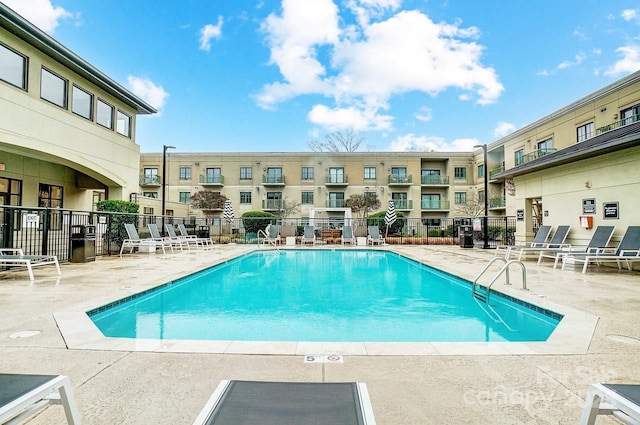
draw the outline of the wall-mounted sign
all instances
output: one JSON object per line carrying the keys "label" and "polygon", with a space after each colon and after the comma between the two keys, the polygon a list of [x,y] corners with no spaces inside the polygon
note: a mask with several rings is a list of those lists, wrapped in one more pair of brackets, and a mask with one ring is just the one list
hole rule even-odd
{"label": "wall-mounted sign", "polygon": [[472,223],[473,229],[473,231],[482,231],[482,224],[480,219],[478,218],[477,218],[473,220],[473,225]]}
{"label": "wall-mounted sign", "polygon": [[546,210],[543,212],[543,216],[546,217],[550,216],[549,215],[549,211],[547,210]]}
{"label": "wall-mounted sign", "polygon": [[521,209],[516,211],[516,217],[517,221],[524,221],[525,217],[524,210]]}
{"label": "wall-mounted sign", "polygon": [[37,214],[31,213],[27,213],[22,216],[22,226],[28,228],[37,228],[39,225],[39,215]]}
{"label": "wall-mounted sign", "polygon": [[590,199],[583,199],[582,202],[582,213],[585,214],[596,214],[596,201],[595,197]]}
{"label": "wall-mounted sign", "polygon": [[606,219],[619,219],[619,202],[607,202],[603,203],[603,218]]}

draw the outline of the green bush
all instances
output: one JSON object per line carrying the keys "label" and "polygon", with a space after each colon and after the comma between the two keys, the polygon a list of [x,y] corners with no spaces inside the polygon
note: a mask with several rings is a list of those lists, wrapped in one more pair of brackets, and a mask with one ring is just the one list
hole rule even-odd
{"label": "green bush", "polygon": [[119,246],[121,245],[123,240],[129,238],[124,225],[126,223],[132,223],[137,225],[137,215],[139,211],[139,205],[133,202],[118,200],[105,200],[97,203],[96,207],[97,211],[114,212],[121,212],[127,214],[109,214],[108,219],[110,223],[108,227],[107,239],[111,244]]}
{"label": "green bush", "polygon": [[391,224],[387,233],[387,227],[384,220],[384,216],[386,215],[386,211],[382,211],[370,215],[367,219],[367,226],[372,226],[376,225],[379,229],[381,234],[384,235],[388,233],[389,235],[396,234],[400,234],[402,230],[405,226],[407,221],[403,212],[396,212],[397,218],[395,222]]}
{"label": "green bush", "polygon": [[261,211],[249,211],[242,214],[242,223],[246,233],[256,233],[260,230],[264,231],[268,224],[276,224],[276,216],[270,213]]}
{"label": "green bush", "polygon": [[442,232],[440,229],[429,229],[428,234],[429,237],[440,237]]}

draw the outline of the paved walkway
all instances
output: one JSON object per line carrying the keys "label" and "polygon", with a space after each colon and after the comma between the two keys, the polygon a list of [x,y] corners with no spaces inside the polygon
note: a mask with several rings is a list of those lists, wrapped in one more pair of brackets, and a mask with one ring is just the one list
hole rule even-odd
{"label": "paved walkway", "polygon": [[[90,346],[71,349],[83,336],[58,327],[69,312],[100,305],[238,255],[254,248],[233,244],[206,251],[158,255],[140,254],[99,258],[96,262],[83,264],[62,264],[62,278],[57,278],[54,268],[35,268],[36,281],[30,283],[26,271],[0,272],[0,372],[62,374],[70,376],[84,424],[191,424],[221,379],[333,382],[348,381],[367,382],[377,424],[577,424],[589,382],[640,383],[640,273],[593,268],[584,276],[578,271],[553,270],[549,262],[538,267],[534,260],[526,261],[529,292],[523,292],[516,283],[511,288],[501,284],[496,288],[544,306],[557,306],[575,315],[594,318],[591,333],[583,345],[585,327],[575,332],[578,342],[562,338],[544,349],[495,350],[484,344],[471,344],[448,353],[446,347],[437,347],[424,355],[393,353],[346,353],[343,363],[305,363],[301,350],[291,354],[246,354],[256,347],[236,350],[244,354],[204,353],[201,344],[175,349],[136,344],[96,349]],[[494,253],[487,251],[447,246],[384,247],[472,280]],[[65,424],[61,407],[50,407],[30,423],[37,424]],[[18,333],[31,330],[42,331],[33,337],[15,338]]]}

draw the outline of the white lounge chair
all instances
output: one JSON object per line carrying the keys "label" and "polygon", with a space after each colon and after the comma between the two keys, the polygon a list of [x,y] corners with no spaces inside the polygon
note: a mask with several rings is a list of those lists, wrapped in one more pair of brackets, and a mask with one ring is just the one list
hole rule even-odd
{"label": "white lounge chair", "polygon": [[302,239],[301,244],[304,245],[307,243],[311,243],[311,244],[315,245],[316,241],[316,238],[314,226],[306,225],[304,227],[304,233]]}
{"label": "white lounge chair", "polygon": [[125,223],[125,228],[128,235],[128,239],[123,240],[120,251],[120,256],[122,256],[123,250],[128,246],[130,254],[135,249],[145,248],[150,250],[152,249],[154,253],[157,248],[161,248],[164,254],[166,254],[165,246],[169,246],[173,252],[173,249],[170,243],[161,243],[152,239],[141,239],[133,223]]}
{"label": "white lounge chair", "polygon": [[341,241],[342,245],[349,243],[352,245],[356,245],[356,239],[353,232],[353,228],[354,227],[345,225],[342,230]]}
{"label": "white lounge chair", "polygon": [[570,245],[564,243],[572,226],[564,225],[557,228],[549,242],[541,243],[536,243],[535,246],[512,246],[506,255],[508,260],[512,255],[517,255],[517,259],[521,261],[523,254],[534,253],[540,254],[545,251],[554,252],[554,253],[561,249],[570,247]]}
{"label": "white lounge chair", "polygon": [[368,226],[368,237],[367,241],[369,245],[374,245],[376,244],[383,245],[385,244],[385,240],[381,235],[378,226],[372,225],[374,226]]}
{"label": "white lounge chair", "polygon": [[36,267],[45,265],[54,264],[56,268],[59,276],[61,272],[57,256],[53,255],[24,255],[22,248],[2,248],[0,251],[0,266],[11,267],[26,267],[30,276],[30,280],[34,280],[33,267]]}
{"label": "white lounge chair", "polygon": [[281,243],[281,239],[279,225],[271,225],[271,224],[266,228],[265,233],[269,239],[264,242],[265,243],[270,243],[279,244]]}
{"label": "white lounge chair", "polygon": [[624,384],[590,384],[588,391],[587,398],[579,425],[595,425],[597,416],[602,415],[612,416],[627,424],[636,424],[640,423],[640,385]]}
{"label": "white lounge chair", "polygon": [[63,406],[68,425],[80,425],[81,421],[73,393],[72,387],[68,377],[60,375],[36,375],[14,374],[0,374],[0,424],[16,424],[22,422],[50,404],[59,404]]}
{"label": "white lounge chair", "polygon": [[589,264],[592,263],[599,265],[603,263],[613,262],[617,263],[618,269],[621,269],[622,263],[625,263],[630,272],[634,262],[640,262],[640,226],[629,226],[624,235],[617,248],[598,248],[591,252],[583,253],[575,253],[567,255],[564,259],[563,264],[564,269],[564,263],[571,259],[576,263],[583,263],[582,274],[586,273]]}
{"label": "white lounge chair", "polygon": [[213,243],[211,239],[212,238],[200,237],[196,235],[190,235],[188,232],[184,223],[178,223],[178,229],[180,233],[179,237],[186,239],[188,243],[192,244],[196,244],[205,247],[210,247]]}
{"label": "white lounge chair", "polygon": [[[168,244],[173,253],[173,247],[177,247],[181,250],[183,250],[183,246],[185,243],[183,240],[178,238],[164,237],[160,234],[157,224],[153,223],[149,223],[148,226],[152,239],[157,242],[163,244]],[[188,243],[187,246],[188,249]]]}
{"label": "white lounge chair", "polygon": [[587,245],[583,246],[570,245],[569,247],[565,247],[555,251],[550,250],[548,251],[541,251],[539,255],[538,264],[541,263],[542,258],[549,258],[554,259],[554,268],[556,268],[559,261],[564,259],[568,255],[575,253],[585,253],[594,251],[601,247],[607,247],[615,230],[615,226],[597,226],[591,239]]}
{"label": "white lounge chair", "polygon": [[353,382],[345,383],[272,382],[223,380],[218,386],[192,425],[248,424],[272,425],[293,424],[330,424],[353,425],[375,425],[375,420],[366,384]]}
{"label": "white lounge chair", "polygon": [[498,245],[494,253],[494,256],[499,256],[501,252],[504,252],[504,256],[507,261],[510,257],[510,253],[512,249],[520,247],[536,248],[540,248],[544,247],[546,243],[552,228],[551,226],[540,226],[532,242],[526,244],[520,245]]}

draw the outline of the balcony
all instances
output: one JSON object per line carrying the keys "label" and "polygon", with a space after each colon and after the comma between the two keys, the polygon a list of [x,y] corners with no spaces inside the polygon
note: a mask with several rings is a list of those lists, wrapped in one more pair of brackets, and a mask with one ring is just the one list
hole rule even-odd
{"label": "balcony", "polygon": [[285,176],[283,175],[263,175],[262,178],[262,184],[265,186],[285,186]]}
{"label": "balcony", "polygon": [[328,200],[326,204],[326,207],[329,208],[344,208],[345,206],[345,200],[343,199],[334,199],[332,200]]}
{"label": "balcony", "polygon": [[506,208],[506,198],[504,197],[497,197],[495,198],[490,198],[489,201],[489,208],[492,209],[502,209]]}
{"label": "balcony", "polygon": [[140,175],[140,180],[139,182],[140,186],[153,187],[157,187],[161,186],[161,176],[157,175],[146,175],[142,174],[144,175]]}
{"label": "balcony", "polygon": [[409,211],[413,209],[413,201],[411,200],[393,200],[394,204],[396,210],[405,211]]}
{"label": "balcony", "polygon": [[600,127],[596,129],[596,136],[616,129],[636,122],[640,121],[640,115],[633,115],[607,125]]}
{"label": "balcony", "polygon": [[515,165],[520,165],[534,160],[539,158],[545,155],[555,152],[557,150],[554,148],[550,148],[548,149],[540,149],[528,154],[526,154],[521,157],[521,161]]}
{"label": "balcony", "polygon": [[275,200],[272,199],[268,200],[263,200],[262,203],[262,210],[267,211],[279,211],[283,209],[284,204],[284,200]]}
{"label": "balcony", "polygon": [[412,176],[411,174],[407,175],[395,175],[393,174],[388,176],[388,185],[391,186],[408,186],[412,184]]}
{"label": "balcony", "polygon": [[489,178],[490,180],[494,178],[495,175],[504,171],[505,171],[505,167],[503,166],[498,168],[490,170],[489,173]]}
{"label": "balcony", "polygon": [[341,175],[328,175],[326,178],[325,185],[328,186],[347,186],[348,184],[348,175],[344,174],[339,174]]}
{"label": "balcony", "polygon": [[421,186],[449,186],[449,176],[431,175],[425,175],[421,177]]}
{"label": "balcony", "polygon": [[421,201],[421,207],[422,211],[450,211],[450,201],[434,200]]}
{"label": "balcony", "polygon": [[199,183],[204,186],[224,186],[224,176],[220,175],[200,175],[199,178]]}

